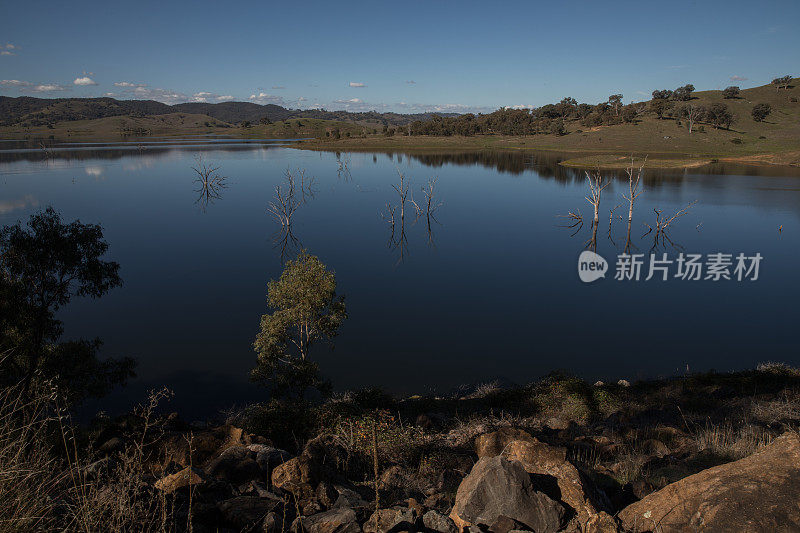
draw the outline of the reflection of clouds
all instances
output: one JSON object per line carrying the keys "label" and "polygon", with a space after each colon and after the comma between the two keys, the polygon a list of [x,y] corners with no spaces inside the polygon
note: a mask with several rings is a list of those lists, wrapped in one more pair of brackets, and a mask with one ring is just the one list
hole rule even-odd
{"label": "reflection of clouds", "polygon": [[144,169],[148,169],[153,167],[156,162],[156,157],[150,156],[141,156],[130,162],[123,165],[123,170],[127,172],[132,172]]}
{"label": "reflection of clouds", "polygon": [[6,215],[19,210],[25,209],[29,207],[34,207],[38,206],[38,201],[31,195],[27,195],[22,198],[15,200],[6,200],[0,201],[0,215]]}
{"label": "reflection of clouds", "polygon": [[89,166],[85,167],[85,173],[90,176],[97,177],[101,176],[102,175],[104,171],[103,167],[99,166]]}

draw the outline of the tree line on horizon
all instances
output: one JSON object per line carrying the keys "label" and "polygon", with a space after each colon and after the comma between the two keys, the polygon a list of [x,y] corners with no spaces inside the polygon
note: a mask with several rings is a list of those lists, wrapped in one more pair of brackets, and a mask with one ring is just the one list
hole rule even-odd
{"label": "tree line on horizon", "polygon": [[[406,128],[384,128],[384,134],[390,136],[398,134],[440,136],[469,136],[483,134],[520,135],[552,134],[563,135],[567,133],[566,122],[576,122],[588,128],[637,122],[645,113],[652,113],[660,119],[670,119],[683,120],[691,133],[695,123],[706,123],[715,127],[729,129],[736,119],[727,104],[719,102],[708,105],[693,104],[695,88],[691,83],[673,89],[653,90],[650,102],[622,104],[623,94],[613,94],[604,102],[598,104],[578,103],[573,97],[566,97],[556,104],[547,104],[538,108],[502,108],[487,114],[466,114],[448,117],[434,115],[428,120],[416,120]],[[771,111],[770,104],[754,104],[751,117],[756,121],[763,121]],[[790,88],[791,75],[775,78],[772,83],[778,90]],[[722,91],[724,99],[739,99],[740,90],[739,86],[730,86]]]}

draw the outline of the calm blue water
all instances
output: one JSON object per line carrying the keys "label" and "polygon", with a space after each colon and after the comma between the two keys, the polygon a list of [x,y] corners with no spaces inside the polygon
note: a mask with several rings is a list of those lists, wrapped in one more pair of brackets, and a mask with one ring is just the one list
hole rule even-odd
{"label": "calm blue water", "polygon": [[[518,383],[531,381],[554,369],[566,369],[591,379],[632,379],[710,369],[725,370],[748,368],[768,359],[800,364],[796,338],[800,289],[800,169],[720,167],[647,174],[632,223],[634,252],[649,254],[654,243],[644,223],[655,225],[654,207],[670,215],[696,199],[697,205],[670,226],[669,239],[655,253],[727,253],[763,256],[758,281],[614,281],[614,264],[625,243],[625,224],[616,220],[608,237],[609,209],[621,202],[628,183],[615,182],[604,191],[596,250],[611,263],[607,277],[587,285],[577,278],[577,259],[590,235],[586,179],[557,165],[558,157],[500,153],[413,156],[394,154],[310,152],[270,143],[191,140],[149,144],[56,146],[47,158],[36,145],[0,143],[0,224],[12,223],[49,204],[66,218],[101,223],[111,247],[110,257],[120,263],[124,285],[99,300],[76,300],[63,312],[67,337],[102,337],[105,355],[127,355],[138,359],[137,380],[111,396],[112,406],[123,407],[141,400],[144,389],[167,384],[175,390],[174,408],[199,416],[236,403],[264,398],[264,392],[247,382],[255,357],[251,345],[266,305],[266,282],[281,273],[281,249],[277,224],[266,209],[287,168],[302,169],[315,178],[315,192],[293,217],[294,247],[290,239],[282,253],[290,258],[303,246],[334,270],[350,314],[332,352],[321,349],[314,354],[337,390],[375,384],[400,394],[448,391],[461,384],[500,379]],[[398,182],[398,169],[405,174],[419,203],[423,198],[420,188],[435,176],[439,207],[429,233],[425,217],[414,222],[413,207],[406,205],[405,246],[396,246],[400,231],[398,220],[393,244],[390,225],[381,216],[387,202],[398,203],[391,184]],[[206,205],[198,204],[193,166],[198,152],[228,178],[219,198]],[[558,215],[580,210],[587,222],[575,236]]]}

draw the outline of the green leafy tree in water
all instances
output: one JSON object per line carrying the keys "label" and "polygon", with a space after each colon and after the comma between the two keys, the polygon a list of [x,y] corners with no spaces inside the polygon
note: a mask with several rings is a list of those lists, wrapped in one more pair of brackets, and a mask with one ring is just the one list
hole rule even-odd
{"label": "green leafy tree in water", "polygon": [[52,206],[43,211],[31,216],[26,226],[20,222],[0,229],[0,352],[6,355],[0,359],[3,380],[7,382],[22,381],[26,391],[36,379],[52,379],[70,401],[76,403],[88,396],[102,396],[115,384],[122,383],[133,374],[133,361],[129,359],[98,361],[97,356],[100,340],[59,342],[64,329],[55,314],[75,296],[98,298],[121,283],[118,263],[101,259],[109,249],[100,226],[78,222],[64,223]]}
{"label": "green leafy tree in water", "polygon": [[254,348],[257,353],[257,364],[252,373],[252,380],[271,386],[274,397],[291,397],[302,399],[306,390],[313,388],[325,394],[330,393],[330,385],[320,378],[318,364],[310,359],[310,351],[317,342],[326,342],[331,345],[347,315],[343,296],[337,296],[335,275],[316,257],[303,250],[295,260],[288,261],[279,279],[268,282],[268,304],[274,311],[261,317],[260,331],[254,343]]}

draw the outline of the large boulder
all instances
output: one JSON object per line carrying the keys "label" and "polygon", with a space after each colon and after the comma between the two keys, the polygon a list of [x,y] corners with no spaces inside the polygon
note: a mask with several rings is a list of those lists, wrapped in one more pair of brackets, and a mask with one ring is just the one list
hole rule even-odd
{"label": "large boulder", "polygon": [[622,510],[618,515],[625,529],[636,533],[655,530],[662,531],[746,532],[800,531],[800,436],[794,433],[786,433],[771,444],[749,457],[702,471],[671,484]]}
{"label": "large boulder", "polygon": [[219,503],[218,508],[225,519],[229,523],[240,529],[251,529],[254,525],[262,523],[269,513],[278,508],[281,503],[279,500],[254,496],[239,496]]}
{"label": "large boulder", "polygon": [[255,459],[258,464],[268,479],[271,475],[272,471],[278,466],[289,460],[291,456],[289,453],[281,449],[262,444],[252,444],[247,447],[251,452],[255,453]]}
{"label": "large boulder", "polygon": [[458,529],[452,519],[434,510],[430,510],[423,515],[423,524],[426,529],[433,532],[442,533],[458,533]]}
{"label": "large boulder", "polygon": [[355,510],[343,507],[333,509],[307,517],[299,517],[292,525],[292,531],[297,533],[301,532],[308,533],[361,533],[362,530],[358,523]]}
{"label": "large boulder", "polygon": [[534,439],[531,435],[523,430],[509,427],[504,427],[493,432],[484,434],[479,436],[475,439],[475,450],[479,458],[486,457],[493,457],[501,454],[509,443],[513,441],[520,440],[524,441]]}
{"label": "large boulder", "polygon": [[580,525],[580,530],[585,530],[589,520],[600,512],[608,510],[609,506],[604,495],[599,491],[586,476],[567,460],[565,448],[548,445],[533,438],[513,441],[507,444],[502,456],[511,461],[519,462],[529,474],[551,478],[555,478],[558,490],[550,495],[566,504],[571,510],[574,518]]}
{"label": "large boulder", "polygon": [[315,489],[319,481],[319,470],[314,462],[308,457],[302,455],[285,462],[273,469],[271,476],[271,482],[274,487],[288,491],[292,493],[299,498],[307,498],[314,494]]}
{"label": "large boulder", "polygon": [[387,508],[376,511],[363,526],[364,533],[382,533],[408,531],[416,531],[415,525],[417,516],[415,510],[410,507],[397,507]]}
{"label": "large boulder", "polygon": [[333,435],[322,435],[309,441],[300,455],[279,465],[272,470],[271,481],[274,486],[288,491],[303,499],[313,495],[318,483],[323,480],[331,482],[339,480],[347,480],[345,475],[349,462],[349,454]]}
{"label": "large boulder", "polygon": [[233,446],[224,450],[220,455],[209,462],[205,470],[207,474],[235,485],[243,484],[249,481],[260,479],[264,477],[260,467],[253,456],[255,455],[247,448],[243,446]]}
{"label": "large boulder", "polygon": [[205,483],[205,478],[204,474],[201,470],[191,467],[187,467],[176,473],[164,477],[156,481],[154,487],[168,494],[187,487],[198,485]]}
{"label": "large boulder", "polygon": [[245,446],[261,442],[267,442],[264,438],[246,433],[240,428],[230,425],[224,425],[193,433],[190,439],[184,432],[176,432],[168,433],[155,443],[158,447],[158,457],[163,460],[163,465],[174,462],[182,466],[201,466],[209,460],[228,448],[234,446]]}
{"label": "large boulder", "polygon": [[558,531],[564,523],[565,510],[562,505],[537,489],[528,473],[519,462],[511,462],[499,456],[482,458],[478,461],[470,473],[462,482],[457,491],[455,504],[449,516],[460,530],[468,526],[491,527],[501,515],[521,523],[531,530],[541,533]]}

